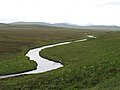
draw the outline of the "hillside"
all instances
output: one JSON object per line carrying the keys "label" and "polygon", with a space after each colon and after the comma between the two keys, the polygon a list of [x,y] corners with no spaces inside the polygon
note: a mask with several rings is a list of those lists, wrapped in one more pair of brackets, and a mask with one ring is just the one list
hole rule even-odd
{"label": "hillside", "polygon": [[35,26],[39,25],[37,26],[41,25],[48,26],[57,27],[70,28],[83,29],[87,29],[100,30],[107,31],[111,31],[116,30],[114,31],[118,30],[116,31],[120,30],[120,27],[118,26],[113,25],[109,26],[105,25],[88,25],[84,26],[86,25],[82,26],[74,24],[66,23],[54,23],[54,24],[42,22],[13,22],[15,23],[10,23],[10,25],[37,25]]}
{"label": "hillside", "polygon": [[[39,47],[51,44],[53,44],[66,41],[71,41],[86,38],[85,33],[92,34],[98,37],[99,36],[100,36],[107,32],[103,32],[90,30],[74,29],[62,28],[47,26],[39,25],[39,28],[34,25],[35,26],[29,25],[10,25],[10,24],[5,27],[0,27],[0,75],[4,75],[18,73],[24,72],[36,69],[36,62],[35,62],[31,60],[27,60],[29,59],[25,56],[27,51],[33,48]],[[53,89],[53,85],[54,86],[57,88],[59,88],[59,86],[55,86],[55,84],[51,85],[50,82],[57,80],[59,81],[59,75],[57,74],[62,73],[66,74],[64,73],[66,72],[61,72],[61,69],[65,70],[66,66],[63,68],[55,70],[41,74],[27,75],[10,78],[0,80],[0,89],[3,90],[8,90],[23,89],[28,89],[28,90],[33,88],[34,90],[37,89],[44,89],[42,88],[49,89]],[[64,61],[60,63],[64,63],[67,61]],[[59,83],[58,83],[59,85],[61,84]],[[63,86],[61,87],[60,85],[61,89]],[[56,77],[57,75],[58,77]],[[68,69],[69,71],[69,68]],[[53,73],[55,74],[52,74]],[[68,74],[69,76],[69,73]],[[46,85],[48,86],[45,86]]]}

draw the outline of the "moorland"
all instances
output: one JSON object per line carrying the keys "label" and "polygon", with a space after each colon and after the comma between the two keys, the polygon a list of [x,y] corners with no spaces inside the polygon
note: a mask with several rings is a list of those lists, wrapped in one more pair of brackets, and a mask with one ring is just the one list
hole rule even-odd
{"label": "moorland", "polygon": [[90,39],[84,42],[75,42],[68,45],[57,46],[43,50],[40,54],[43,57],[53,61],[60,62],[65,66],[63,67],[58,69],[43,73],[31,75],[26,75],[9,78],[3,79],[0,80],[0,90],[83,90],[119,90],[120,88],[120,81],[119,83],[120,77],[120,59],[119,55],[120,55],[119,49],[120,43],[120,32],[118,31],[107,31],[101,30],[103,31],[95,30],[79,29],[56,27],[41,25],[9,25],[11,24],[6,25],[2,24],[4,25],[0,25],[0,75],[4,75],[23,72],[28,71],[35,69],[36,69],[37,63],[28,59],[25,55],[30,49],[47,45],[61,42],[77,40],[86,38],[86,37],[85,33],[93,35],[97,37],[96,39]]}

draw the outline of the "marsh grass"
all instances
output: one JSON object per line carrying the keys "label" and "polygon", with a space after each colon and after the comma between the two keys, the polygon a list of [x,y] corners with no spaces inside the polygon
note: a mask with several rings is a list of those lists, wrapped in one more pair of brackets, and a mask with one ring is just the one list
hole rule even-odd
{"label": "marsh grass", "polygon": [[[89,39],[88,41],[84,42],[78,42],[67,45],[64,45],[51,48],[43,50],[40,54],[44,57],[57,62],[61,62],[64,66],[63,68],[59,68],[59,69],[39,74],[27,75],[10,78],[0,80],[0,89],[3,90],[65,90],[63,89],[70,90],[79,90],[84,89],[88,90],[91,89],[95,90],[103,88],[102,86],[101,86],[104,81],[110,81],[108,82],[115,81],[114,79],[110,80],[110,78],[112,78],[119,74],[119,53],[120,55],[119,50],[120,42],[119,44],[120,36],[120,32],[104,32],[89,30],[67,29],[63,28],[43,27],[38,27],[34,26],[30,27],[20,26],[10,26],[8,27],[0,28],[0,68],[1,66],[0,73],[1,75],[6,74],[22,72],[37,68],[36,67],[36,63],[32,61],[29,61],[27,57],[25,57],[26,52],[30,49],[37,47],[39,47],[50,44],[53,44],[65,41],[69,41],[86,38],[84,34],[86,32],[92,34],[93,34],[99,38],[95,39]],[[103,86],[108,88],[107,83]],[[114,83],[113,86],[115,85]],[[120,86],[115,86],[118,87]]]}
{"label": "marsh grass", "polygon": [[25,55],[28,51],[28,50],[36,47],[40,47],[46,45],[60,42],[72,40],[81,38],[85,37],[84,34],[84,32],[93,33],[91,32],[97,33],[97,32],[86,30],[76,30],[78,29],[72,30],[74,29],[59,28],[46,26],[28,25],[8,25],[1,27],[0,28],[0,75],[10,74],[15,73],[28,71],[32,69],[35,69],[37,64],[33,61],[28,60],[28,59]]}
{"label": "marsh grass", "polygon": [[[119,90],[120,86],[118,80],[115,80],[116,75],[119,75],[120,73],[120,59],[119,55],[120,55],[119,49],[120,45],[120,32],[110,32],[96,39],[92,39],[85,42],[80,42],[74,43],[67,45],[60,46],[54,47],[47,49],[43,50],[41,53],[43,57],[46,57],[51,60],[58,61],[62,62],[64,65],[64,69],[61,70],[61,73],[63,73],[63,76],[61,76],[65,79],[68,79],[68,83],[67,80],[63,80],[63,82],[65,81],[66,83],[64,84],[68,85],[69,82],[70,84],[70,86],[66,88],[73,89],[81,89],[101,90],[103,89],[108,90],[111,88],[111,84],[113,86],[111,90]],[[109,83],[111,80],[115,82]],[[67,77],[64,76],[68,75],[67,76]],[[117,85],[115,84],[116,82],[117,84]],[[110,79],[113,78],[115,79]],[[63,72],[64,70],[64,74]],[[118,76],[117,78],[119,78]],[[105,82],[105,86],[104,84]]]}

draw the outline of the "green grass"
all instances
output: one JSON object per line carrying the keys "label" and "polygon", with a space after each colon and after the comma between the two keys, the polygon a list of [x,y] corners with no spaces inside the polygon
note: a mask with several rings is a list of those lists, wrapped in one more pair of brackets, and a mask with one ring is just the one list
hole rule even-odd
{"label": "green grass", "polygon": [[[0,74],[6,74],[13,73],[22,72],[33,69],[36,67],[36,63],[28,60],[29,59],[25,57],[25,54],[29,49],[45,45],[52,44],[65,41],[71,41],[73,40],[85,38],[84,33],[86,32],[94,34],[99,38],[93,39],[91,39],[87,40],[89,41],[72,43],[68,45],[57,46],[52,48],[46,49],[41,52],[42,56],[49,59],[57,62],[61,62],[64,66],[64,67],[51,71],[39,74],[31,75],[27,75],[10,78],[0,80],[0,89],[3,90],[83,90],[119,90],[120,88],[120,82],[119,84],[120,76],[120,59],[119,55],[120,55],[119,49],[120,43],[120,32],[104,32],[84,30],[77,30],[61,28],[44,27],[40,28],[27,28],[21,27],[17,28],[15,27],[11,27],[9,28],[4,28],[0,29],[0,41],[3,41],[2,42],[6,40],[6,42],[0,44],[4,46],[0,48],[1,52],[0,57],[0,67],[2,67]],[[7,36],[6,39],[3,37]],[[7,55],[8,57],[5,56]],[[22,66],[21,68],[19,67]]]}
{"label": "green grass", "polygon": [[28,71],[34,69],[36,69],[36,63],[33,61],[28,60],[28,59],[25,55],[28,51],[29,49],[37,47],[41,47],[41,46],[65,41],[70,40],[81,38],[85,37],[84,36],[83,34],[84,32],[93,33],[91,32],[95,33],[97,32],[85,30],[78,30],[59,28],[44,26],[38,26],[34,25],[29,26],[23,25],[8,25],[4,27],[0,27],[0,75],[2,75],[16,73]]}
{"label": "green grass", "polygon": [[[65,80],[62,82],[67,81],[67,82],[63,84],[66,86],[70,84],[70,86],[66,88],[73,89],[84,89],[89,90],[87,89],[96,90],[103,90],[101,89],[108,90],[119,90],[120,88],[120,84],[118,79],[120,78],[118,75],[120,74],[120,54],[119,50],[120,52],[119,46],[120,48],[120,32],[109,32],[111,33],[107,33],[107,34],[97,38],[98,39],[94,39],[84,42],[74,43],[67,45],[59,46],[47,49],[42,51],[41,55],[48,58],[48,59],[62,62],[64,65],[64,71],[62,68],[61,73],[65,74],[62,76]],[[67,78],[68,80],[68,81],[66,80]]]}

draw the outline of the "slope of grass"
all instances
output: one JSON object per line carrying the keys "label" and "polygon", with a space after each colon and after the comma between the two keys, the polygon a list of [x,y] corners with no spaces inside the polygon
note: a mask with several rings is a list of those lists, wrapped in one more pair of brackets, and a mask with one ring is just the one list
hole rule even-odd
{"label": "slope of grass", "polygon": [[45,26],[41,26],[31,25],[32,26],[26,25],[6,25],[8,26],[0,27],[0,75],[9,74],[15,73],[28,71],[34,69],[36,69],[36,63],[33,61],[28,60],[28,59],[25,55],[29,49],[42,46],[45,45],[51,44],[64,41],[67,40],[71,40],[81,38],[85,37],[84,36],[84,32],[93,33],[97,33],[97,32],[85,30],[77,30],[61,28],[57,28]]}
{"label": "slope of grass", "polygon": [[[112,32],[97,38],[97,39],[92,40],[94,39],[84,42],[75,43],[68,45],[60,46],[47,49],[42,51],[42,56],[46,57],[49,59],[61,62],[64,64],[64,74],[62,70],[61,73],[62,74],[63,74],[62,78],[66,79],[64,80],[63,81],[65,86],[69,86],[67,89],[84,89],[89,90],[87,89],[95,90],[99,90],[97,89],[103,90],[101,89],[107,90],[105,89],[112,90],[119,90],[120,88],[119,78],[120,70],[120,48],[120,32]],[[70,84],[70,86],[69,85]]]}
{"label": "slope of grass", "polygon": [[[85,38],[84,33],[86,32],[94,34],[99,38],[95,39],[91,39],[85,42],[78,42],[67,45],[59,46],[43,50],[41,53],[43,57],[44,57],[57,62],[61,62],[65,66],[62,68],[44,73],[39,74],[27,75],[10,78],[0,80],[0,90],[78,90],[82,89],[91,90],[95,90],[103,88],[110,88],[107,84],[113,81],[118,83],[116,85],[113,82],[111,85],[116,86],[114,87],[119,88],[119,82],[114,77],[119,78],[119,50],[120,42],[119,44],[120,36],[120,32],[100,32],[96,31],[80,30],[76,30],[61,28],[51,28],[53,27],[41,28],[27,28],[29,27],[22,28],[17,26],[17,28],[15,27],[8,27],[10,28],[5,27],[0,29],[0,43],[1,41],[0,46],[0,54],[0,69],[1,67],[0,75],[5,74],[22,72],[37,68],[36,67],[36,63],[32,61],[29,61],[27,57],[25,57],[25,54],[29,49],[42,46],[45,45],[52,44],[65,41],[69,41],[79,39]],[[104,82],[107,81],[109,82]]]}

